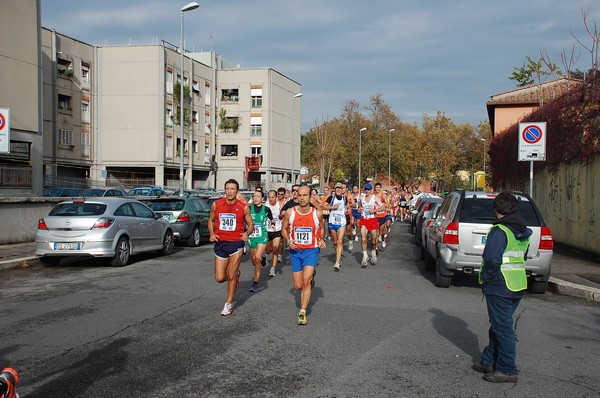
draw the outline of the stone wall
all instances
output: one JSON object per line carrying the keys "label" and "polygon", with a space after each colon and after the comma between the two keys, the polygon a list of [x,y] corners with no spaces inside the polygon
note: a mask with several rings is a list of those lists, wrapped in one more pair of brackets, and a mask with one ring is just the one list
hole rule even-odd
{"label": "stone wall", "polygon": [[0,198],[0,244],[31,242],[35,240],[35,233],[37,228],[38,220],[47,215],[54,206],[60,201],[66,199],[33,197],[27,198],[12,198]]}

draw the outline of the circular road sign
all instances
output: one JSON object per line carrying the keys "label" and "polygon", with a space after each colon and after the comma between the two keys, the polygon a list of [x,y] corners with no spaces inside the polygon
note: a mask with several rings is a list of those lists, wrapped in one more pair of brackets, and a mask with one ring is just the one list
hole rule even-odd
{"label": "circular road sign", "polygon": [[5,117],[3,113],[0,113],[0,131],[2,131],[6,125],[6,121]]}
{"label": "circular road sign", "polygon": [[538,126],[534,125],[530,125],[523,129],[522,136],[523,140],[527,143],[530,144],[534,144],[540,141],[542,137],[542,131]]}

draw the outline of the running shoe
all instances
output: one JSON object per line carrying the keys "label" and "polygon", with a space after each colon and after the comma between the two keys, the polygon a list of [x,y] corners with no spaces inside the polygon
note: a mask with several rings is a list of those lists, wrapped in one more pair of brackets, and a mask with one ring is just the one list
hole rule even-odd
{"label": "running shoe", "polygon": [[298,325],[305,325],[308,323],[307,319],[306,312],[302,311],[298,313]]}
{"label": "running shoe", "polygon": [[223,310],[221,311],[221,315],[224,316],[228,316],[232,314],[233,310],[233,308],[231,304],[225,303]]}
{"label": "running shoe", "polygon": [[236,273],[236,285],[235,290],[237,290],[238,289],[240,284],[241,270],[238,269]]}
{"label": "running shoe", "polygon": [[267,256],[265,255],[263,255],[261,259],[261,264],[263,268],[266,266],[267,260]]}
{"label": "running shoe", "polygon": [[257,282],[254,282],[249,290],[249,292],[251,292],[255,293],[259,292],[259,286]]}
{"label": "running shoe", "polygon": [[378,241],[380,241],[381,243],[382,239],[381,235],[378,235]]}
{"label": "running shoe", "polygon": [[369,259],[367,255],[363,255],[363,258],[361,264],[361,268],[365,268],[368,264]]}
{"label": "running shoe", "polygon": [[357,242],[359,241],[359,237],[357,236],[356,235],[354,240]]}
{"label": "running shoe", "polygon": [[334,271],[339,271],[340,267],[340,265],[339,261],[336,261],[336,262],[333,267],[334,269]]}
{"label": "running shoe", "polygon": [[373,266],[376,265],[377,261],[377,256],[372,256],[371,259],[371,263]]}
{"label": "running shoe", "polygon": [[314,288],[315,284],[316,270],[314,270],[313,276],[310,283],[311,285],[311,289]]}
{"label": "running shoe", "polygon": [[349,251],[353,251],[353,242],[351,239],[348,244],[348,249]]}
{"label": "running shoe", "polygon": [[278,263],[282,263],[283,261],[282,260],[282,256],[278,256]]}
{"label": "running shoe", "polygon": [[384,239],[382,242],[382,248],[385,248],[387,245],[386,241]]}
{"label": "running shoe", "polygon": [[243,253],[244,255],[247,254],[247,247],[245,244],[243,248]]}
{"label": "running shoe", "polygon": [[276,272],[275,268],[272,267],[270,270],[269,275],[269,277],[274,277],[275,275],[275,270]]}

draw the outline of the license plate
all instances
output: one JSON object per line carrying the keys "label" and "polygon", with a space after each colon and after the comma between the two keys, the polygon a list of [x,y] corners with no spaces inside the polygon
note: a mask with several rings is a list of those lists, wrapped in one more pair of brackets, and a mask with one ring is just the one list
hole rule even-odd
{"label": "license plate", "polygon": [[74,243],[54,243],[54,250],[80,250],[80,243],[78,242]]}
{"label": "license plate", "polygon": [[483,235],[485,236],[482,236],[482,244],[486,244],[486,240],[487,236]]}
{"label": "license plate", "polygon": [[162,218],[167,221],[170,221],[170,217],[171,219],[170,215],[163,215]]}

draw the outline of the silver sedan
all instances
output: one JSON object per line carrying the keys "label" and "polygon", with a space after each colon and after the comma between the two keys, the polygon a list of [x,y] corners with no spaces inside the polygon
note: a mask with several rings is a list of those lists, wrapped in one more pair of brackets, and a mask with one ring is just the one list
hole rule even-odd
{"label": "silver sedan", "polygon": [[133,199],[104,197],[91,199],[76,199],[59,203],[47,216],[39,220],[35,238],[36,244],[35,253],[45,265],[58,265],[63,257],[93,257],[110,259],[112,266],[123,266],[127,264],[131,255],[149,251],[157,251],[164,256],[172,253],[174,245],[173,231],[169,223],[141,202]]}

